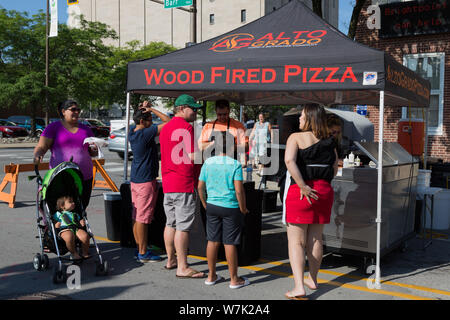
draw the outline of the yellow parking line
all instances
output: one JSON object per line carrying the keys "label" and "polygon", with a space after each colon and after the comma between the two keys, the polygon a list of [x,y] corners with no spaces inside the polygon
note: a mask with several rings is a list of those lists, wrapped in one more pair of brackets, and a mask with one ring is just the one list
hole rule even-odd
{"label": "yellow parking line", "polygon": [[[335,286],[372,293],[393,296],[413,300],[433,300],[435,299],[402,293],[378,289],[370,289],[366,287],[350,284],[343,283],[331,280],[322,279],[318,278],[318,282],[322,284],[327,284]],[[255,266],[243,266],[239,268],[255,271],[262,272],[285,277],[292,278],[294,276],[288,273],[272,270]],[[207,259],[204,257],[189,255],[190,258],[206,261]],[[279,265],[286,265],[285,263],[279,262],[271,262],[272,264]],[[219,263],[227,265],[226,261],[220,261]]]}
{"label": "yellow parking line", "polygon": [[112,241],[106,238],[101,237],[97,236],[95,236],[93,237],[97,240],[113,243],[120,243],[120,241]]}
{"label": "yellow parking line", "polygon": [[[382,284],[401,287],[418,290],[440,294],[450,296],[450,292],[448,291],[431,288],[421,286],[399,283],[391,281],[381,281],[381,285]],[[319,272],[320,273],[328,274],[336,276],[342,276],[357,280],[366,281],[369,279],[367,278],[351,275],[337,272],[328,270],[324,270],[320,269]],[[263,259],[260,259],[261,262],[274,265],[290,267],[289,263],[280,262],[278,261],[271,261]]]}
{"label": "yellow parking line", "polygon": [[[362,291],[378,294],[388,295],[415,300],[434,300],[434,299],[407,294],[377,289],[370,289],[365,287],[328,280],[318,278],[318,282],[321,283]],[[412,285],[404,284],[389,281],[385,281],[381,284],[391,285],[430,292],[431,292],[450,296],[450,292],[442,290]],[[293,278],[291,274],[274,270],[253,266],[242,266],[241,268],[254,271],[262,272],[284,277]],[[327,270],[319,270],[319,272],[338,276],[343,276],[362,281],[367,280],[367,278],[359,277],[336,272]],[[290,264],[276,261],[270,261],[263,259],[258,260],[264,263],[290,267]],[[114,243],[120,243],[120,241],[112,241],[106,238],[96,236],[94,237],[98,240]],[[199,260],[207,261],[207,258],[193,255],[189,255],[188,257]],[[220,261],[221,264],[227,265],[226,261]]]}

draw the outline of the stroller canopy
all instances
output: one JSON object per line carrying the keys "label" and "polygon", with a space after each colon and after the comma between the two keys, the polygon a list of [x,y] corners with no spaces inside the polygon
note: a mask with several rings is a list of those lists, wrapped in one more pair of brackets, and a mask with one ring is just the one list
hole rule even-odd
{"label": "stroller canopy", "polygon": [[54,168],[49,170],[45,175],[43,179],[43,185],[41,193],[42,197],[42,200],[46,200],[51,194],[51,198],[56,200],[56,196],[69,195],[74,196],[75,198],[82,195],[83,189],[83,176],[77,164],[70,162],[63,162]]}

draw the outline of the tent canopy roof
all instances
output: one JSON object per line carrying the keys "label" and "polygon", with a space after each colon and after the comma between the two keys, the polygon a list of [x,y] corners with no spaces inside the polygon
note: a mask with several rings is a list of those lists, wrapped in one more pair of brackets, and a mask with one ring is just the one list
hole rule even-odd
{"label": "tent canopy roof", "polygon": [[353,41],[320,18],[300,1],[294,0],[277,10],[237,29],[196,45],[154,58],[128,63],[127,91],[136,93],[170,97],[176,97],[182,93],[190,94],[199,100],[215,100],[223,98],[246,105],[294,105],[311,102],[315,102],[327,105],[338,104],[364,104],[379,105],[379,91],[385,90],[385,104],[391,106],[414,106],[427,107],[429,103],[430,83],[397,62],[386,53],[363,45]]}

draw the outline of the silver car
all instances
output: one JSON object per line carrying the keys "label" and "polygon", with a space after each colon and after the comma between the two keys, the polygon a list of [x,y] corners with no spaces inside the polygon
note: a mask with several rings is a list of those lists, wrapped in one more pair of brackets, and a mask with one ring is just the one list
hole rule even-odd
{"label": "silver car", "polygon": [[[124,159],[125,147],[125,127],[122,128],[111,132],[108,138],[108,150],[112,152],[117,152],[120,158]],[[130,145],[128,142],[128,146],[129,156],[133,155],[132,154]]]}
{"label": "silver car", "polygon": [[[108,150],[112,152],[117,152],[120,158],[124,159],[125,149],[125,127],[124,127],[117,130],[111,132],[109,137],[108,138]],[[160,157],[159,135],[155,139],[155,141],[157,145],[158,153],[158,157]],[[128,143],[128,146],[129,158],[131,158],[132,154],[130,143]],[[159,124],[157,120],[152,123],[156,124]]]}

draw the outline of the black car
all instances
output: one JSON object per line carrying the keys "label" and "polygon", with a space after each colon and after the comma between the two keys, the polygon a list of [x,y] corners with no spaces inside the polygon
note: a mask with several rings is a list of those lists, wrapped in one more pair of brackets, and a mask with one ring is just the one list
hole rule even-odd
{"label": "black car", "polygon": [[110,131],[109,127],[105,125],[100,121],[96,119],[83,119],[79,121],[81,122],[81,123],[90,127],[95,137],[104,138],[105,138],[109,137]]}

